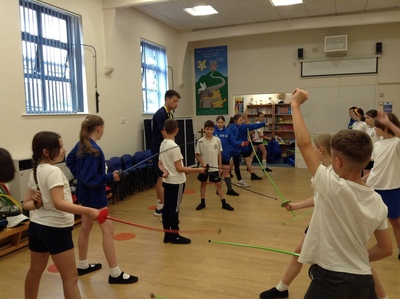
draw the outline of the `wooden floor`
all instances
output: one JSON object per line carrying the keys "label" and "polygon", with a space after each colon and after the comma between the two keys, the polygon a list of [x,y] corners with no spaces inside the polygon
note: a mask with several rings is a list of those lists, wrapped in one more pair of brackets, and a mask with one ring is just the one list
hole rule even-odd
{"label": "wooden floor", "polygon": [[[192,239],[192,244],[188,245],[163,244],[163,233],[114,222],[115,234],[128,232],[136,234],[135,238],[125,241],[115,241],[119,263],[122,270],[139,277],[139,282],[131,285],[109,285],[107,280],[109,273],[102,250],[100,229],[96,226],[91,235],[89,253],[89,262],[103,262],[103,269],[79,278],[79,285],[83,298],[150,298],[150,293],[154,293],[159,299],[240,298],[258,298],[259,293],[276,285],[282,276],[291,257],[283,254],[263,250],[211,243],[207,241],[213,240],[257,245],[292,251],[299,241],[312,215],[304,211],[297,211],[298,220],[293,221],[292,214],[280,207],[283,197],[287,200],[298,201],[311,196],[310,176],[307,170],[290,168],[271,167],[273,171],[270,176],[279,190],[279,193],[264,173],[262,181],[250,181],[248,173],[243,172],[244,179],[250,183],[250,189],[279,199],[275,200],[235,187],[233,188],[240,193],[239,197],[227,196],[227,200],[236,210],[232,212],[222,210],[220,202],[216,195],[214,186],[209,185],[207,190],[206,209],[197,212],[195,208],[199,202],[199,184],[194,174],[188,175],[186,189],[197,191],[193,194],[185,194],[180,213],[180,230],[203,229],[222,229],[221,234],[181,234]],[[153,211],[147,208],[155,204],[155,190],[151,189],[134,195],[110,206],[110,216],[147,226],[162,228],[159,217],[153,216]],[[29,250],[25,248],[0,258],[1,280],[0,298],[23,298],[24,281],[29,265]],[[400,262],[397,258],[394,239],[391,231],[395,255],[373,264],[379,274],[390,299],[400,299]],[[45,271],[42,278],[39,298],[63,298],[61,280],[59,274]],[[307,274],[309,265],[305,265],[302,271],[290,287],[290,299],[302,298],[310,281]],[[75,245],[80,226],[73,231]]]}

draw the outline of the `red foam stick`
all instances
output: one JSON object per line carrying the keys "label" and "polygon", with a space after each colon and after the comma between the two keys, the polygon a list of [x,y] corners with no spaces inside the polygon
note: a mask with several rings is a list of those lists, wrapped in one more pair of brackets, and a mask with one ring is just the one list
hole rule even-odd
{"label": "red foam stick", "polygon": [[177,230],[163,229],[155,228],[138,224],[131,222],[126,221],[116,218],[109,216],[109,211],[108,209],[104,209],[102,210],[101,210],[98,216],[98,221],[100,224],[104,223],[106,219],[112,220],[118,222],[129,225],[141,228],[160,232],[177,234],[178,232],[185,233],[201,234],[205,233],[216,233],[220,234],[221,233],[221,229],[208,229],[186,230]]}

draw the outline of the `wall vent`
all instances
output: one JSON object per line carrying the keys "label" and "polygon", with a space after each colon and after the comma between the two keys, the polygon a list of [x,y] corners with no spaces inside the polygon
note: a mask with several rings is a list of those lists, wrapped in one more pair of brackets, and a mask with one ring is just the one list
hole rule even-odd
{"label": "wall vent", "polygon": [[348,46],[348,36],[346,35],[338,35],[334,36],[326,36],[325,39],[325,47],[324,47],[326,55],[331,56],[342,56],[346,54]]}

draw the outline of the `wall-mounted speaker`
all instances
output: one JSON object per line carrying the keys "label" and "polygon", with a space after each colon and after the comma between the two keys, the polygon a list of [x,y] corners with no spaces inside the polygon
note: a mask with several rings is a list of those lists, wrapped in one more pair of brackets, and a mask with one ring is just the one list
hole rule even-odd
{"label": "wall-mounted speaker", "polygon": [[382,46],[382,42],[377,42],[376,45],[376,54],[382,54],[383,50]]}
{"label": "wall-mounted speaker", "polygon": [[303,59],[304,57],[304,53],[303,48],[298,48],[297,53],[298,60],[299,59]]}

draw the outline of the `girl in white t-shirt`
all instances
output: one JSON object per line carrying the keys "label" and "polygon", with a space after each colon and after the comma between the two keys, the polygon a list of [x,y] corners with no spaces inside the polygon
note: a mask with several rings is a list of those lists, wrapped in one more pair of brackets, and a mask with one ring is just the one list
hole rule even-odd
{"label": "girl in white t-shirt", "polygon": [[[74,214],[88,215],[94,220],[98,218],[99,210],[73,204],[69,183],[62,170],[54,164],[64,161],[65,149],[60,135],[54,132],[44,131],[36,134],[32,140],[33,160],[33,170],[29,178],[28,191],[24,197],[23,206],[25,210],[30,210],[31,215],[29,227],[30,266],[25,281],[25,299],[37,298],[42,274],[46,267],[50,256],[61,274],[65,298],[82,298],[77,284],[78,276],[75,262],[74,247],[72,236],[72,228],[74,224]],[[37,192],[40,191],[41,202],[38,198]]]}
{"label": "girl in white t-shirt", "polygon": [[398,249],[398,259],[400,259],[400,174],[399,170],[400,166],[400,123],[396,115],[390,113],[378,112],[378,116],[375,122],[376,132],[381,139],[375,143],[372,155],[374,161],[374,165],[369,174],[362,178],[370,186],[374,188],[376,192],[380,194],[384,202],[388,208],[388,218],[392,226]]}
{"label": "girl in white t-shirt", "polygon": [[360,130],[366,132],[367,132],[368,125],[366,124],[364,115],[364,111],[360,108],[356,108],[352,111],[354,111],[353,118],[355,121],[352,126],[352,129],[355,130]]}
{"label": "girl in white t-shirt", "polygon": [[[373,143],[377,142],[380,138],[377,135],[375,129],[375,118],[376,120],[378,114],[377,110],[373,109],[368,111],[365,114],[365,121],[368,127],[366,133],[370,136]],[[374,162],[372,159],[371,160],[366,167],[363,172],[363,176],[369,173],[373,166]]]}

